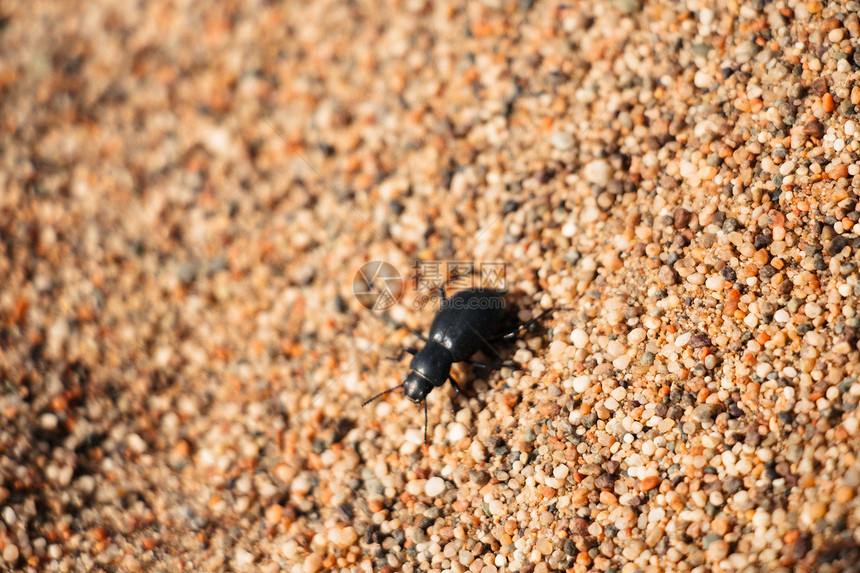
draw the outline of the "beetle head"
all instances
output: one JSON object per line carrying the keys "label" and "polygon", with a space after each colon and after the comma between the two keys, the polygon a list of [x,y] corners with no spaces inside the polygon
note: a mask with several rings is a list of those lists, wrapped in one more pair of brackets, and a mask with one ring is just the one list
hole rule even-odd
{"label": "beetle head", "polygon": [[403,384],[404,389],[404,393],[413,403],[420,403],[424,401],[429,393],[434,387],[433,385],[417,372],[411,371],[407,376]]}

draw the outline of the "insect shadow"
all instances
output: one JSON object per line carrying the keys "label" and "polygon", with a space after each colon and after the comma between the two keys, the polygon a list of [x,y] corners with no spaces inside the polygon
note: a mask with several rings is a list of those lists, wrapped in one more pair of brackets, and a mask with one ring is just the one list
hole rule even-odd
{"label": "insect shadow", "polygon": [[[406,328],[425,343],[422,349],[403,348],[400,357],[406,352],[413,355],[406,378],[403,382],[362,402],[362,407],[390,392],[403,388],[405,396],[415,403],[424,405],[424,442],[428,443],[427,436],[428,418],[426,397],[434,389],[450,381],[459,394],[465,394],[451,374],[452,364],[464,362],[480,368],[491,369],[507,366],[520,367],[518,363],[502,360],[492,343],[502,340],[511,339],[552,312],[573,309],[565,307],[556,307],[545,310],[526,323],[515,325],[513,329],[505,328],[505,303],[503,291],[481,288],[463,290],[448,298],[443,284],[440,288],[441,303],[432,323],[428,337],[415,330]],[[494,363],[477,362],[469,359],[480,350],[484,350],[487,355],[494,355],[500,359]]]}

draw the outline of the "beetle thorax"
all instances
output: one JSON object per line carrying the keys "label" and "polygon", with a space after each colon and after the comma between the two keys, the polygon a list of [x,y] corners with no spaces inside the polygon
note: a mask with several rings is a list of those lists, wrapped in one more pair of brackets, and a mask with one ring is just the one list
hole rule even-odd
{"label": "beetle thorax", "polygon": [[415,355],[410,364],[410,369],[419,375],[434,387],[442,386],[447,381],[453,362],[453,358],[450,352],[445,347],[434,341],[430,341]]}

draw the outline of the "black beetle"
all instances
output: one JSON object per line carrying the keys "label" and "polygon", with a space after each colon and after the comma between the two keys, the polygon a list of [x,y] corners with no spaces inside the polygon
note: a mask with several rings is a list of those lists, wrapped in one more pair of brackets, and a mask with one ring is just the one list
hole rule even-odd
{"label": "black beetle", "polygon": [[415,356],[410,363],[410,371],[403,383],[382,392],[363,402],[363,406],[392,391],[402,387],[406,396],[415,403],[424,403],[425,423],[424,436],[427,443],[427,410],[426,397],[434,388],[442,386],[446,381],[450,381],[458,393],[464,394],[450,372],[452,365],[457,362],[467,362],[476,366],[487,368],[503,365],[505,363],[487,364],[468,360],[479,350],[486,349],[496,353],[490,343],[504,338],[508,338],[555,310],[567,310],[559,308],[551,308],[510,332],[500,335],[496,333],[504,315],[504,296],[502,291],[480,288],[464,290],[447,299],[443,285],[440,289],[442,300],[441,305],[431,325],[429,339],[419,332],[411,331],[427,344],[419,351],[409,348],[403,350]]}

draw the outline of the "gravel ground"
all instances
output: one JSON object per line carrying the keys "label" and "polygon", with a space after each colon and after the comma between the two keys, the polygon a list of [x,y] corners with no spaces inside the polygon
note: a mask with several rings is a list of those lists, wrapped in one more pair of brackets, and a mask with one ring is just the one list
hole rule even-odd
{"label": "gravel ground", "polygon": [[[860,438],[858,224],[860,216],[860,4],[808,2],[531,2],[259,2],[12,2],[0,7],[0,569],[28,571],[619,571],[856,571],[860,556]],[[423,446],[421,409],[396,393],[361,409],[363,399],[401,381],[408,363],[387,360],[416,339],[365,310],[353,296],[352,279],[362,262],[386,260],[407,275],[414,260],[505,262],[510,296],[523,318],[552,305],[570,306],[499,352],[525,366],[485,373],[454,367],[470,397],[460,398],[447,386],[430,394],[430,447]],[[434,308],[413,309],[410,285],[389,315],[425,330]]]}

